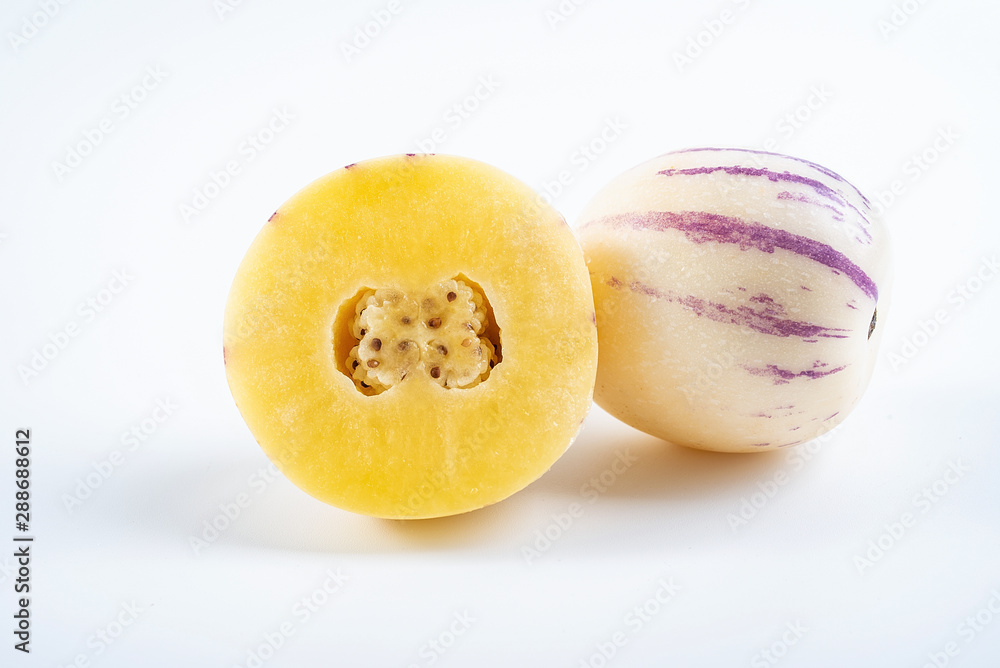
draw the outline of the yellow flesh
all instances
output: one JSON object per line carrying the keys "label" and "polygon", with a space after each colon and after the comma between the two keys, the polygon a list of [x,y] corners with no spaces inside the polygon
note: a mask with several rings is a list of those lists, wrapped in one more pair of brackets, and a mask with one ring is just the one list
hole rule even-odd
{"label": "yellow flesh", "polygon": [[[254,241],[238,271],[228,300],[224,328],[227,378],[238,407],[261,447],[294,483],[320,500],[352,511],[389,518],[435,517],[468,511],[504,499],[543,474],[569,445],[590,406],[597,361],[597,346],[590,281],[579,247],[565,221],[523,184],[496,169],[471,160],[442,156],[398,156],[359,163],[316,180],[283,205]],[[351,355],[370,360],[368,332],[359,339],[357,302],[387,289],[421,305],[456,278],[487,299],[496,331],[474,331],[470,348],[480,345],[487,360],[494,355],[490,340],[502,342],[497,366],[462,364],[437,379],[430,377],[432,352],[422,348],[415,372],[371,396],[361,392],[349,374]],[[469,298],[443,309],[441,330],[451,351]],[[374,324],[389,339],[405,335],[400,328]],[[458,378],[473,387],[443,386],[441,378]],[[399,315],[393,304],[369,316]],[[420,346],[435,339],[416,329]]]}

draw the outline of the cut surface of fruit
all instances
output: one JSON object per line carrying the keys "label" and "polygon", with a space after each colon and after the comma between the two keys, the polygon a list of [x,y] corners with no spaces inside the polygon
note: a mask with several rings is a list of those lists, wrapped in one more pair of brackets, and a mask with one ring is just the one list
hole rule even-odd
{"label": "cut surface of fruit", "polygon": [[376,159],[348,166],[310,184],[278,209],[253,242],[234,279],[224,318],[224,354],[227,377],[239,410],[263,450],[291,481],[316,498],[351,511],[390,519],[434,517],[469,511],[506,498],[543,474],[569,446],[590,407],[597,362],[596,326],[591,288],[582,253],[566,222],[525,185],[497,169],[469,159],[435,155],[408,155]]}

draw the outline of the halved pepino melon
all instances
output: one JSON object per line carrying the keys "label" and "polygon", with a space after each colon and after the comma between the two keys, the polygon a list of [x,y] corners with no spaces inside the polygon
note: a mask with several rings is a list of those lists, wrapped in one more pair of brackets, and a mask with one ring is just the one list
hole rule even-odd
{"label": "halved pepino melon", "polygon": [[265,453],[293,483],[320,500],[350,511],[386,518],[426,518],[466,512],[502,500],[540,477],[571,444],[590,406],[597,365],[597,337],[591,285],[580,248],[565,221],[524,184],[497,169],[469,159],[435,155],[405,155],[352,164],[310,184],[278,209],[252,243],[234,279],[224,318],[224,356],[228,382],[240,412]]}

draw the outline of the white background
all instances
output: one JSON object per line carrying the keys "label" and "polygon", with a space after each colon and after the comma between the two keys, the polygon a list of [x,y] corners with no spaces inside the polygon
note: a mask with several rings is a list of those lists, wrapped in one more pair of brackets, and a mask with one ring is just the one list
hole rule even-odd
{"label": "white background", "polygon": [[[210,0],[147,2],[73,0],[45,19],[41,0],[6,0],[0,13],[3,216],[0,220],[2,308],[1,541],[12,546],[14,429],[31,427],[33,446],[32,654],[14,652],[12,548],[0,550],[2,666],[244,666],[282,623],[293,632],[262,666],[921,666],[954,642],[937,663],[971,668],[1000,662],[1000,579],[1000,466],[996,332],[1000,281],[987,262],[1000,251],[996,203],[1000,57],[995,2],[842,1],[586,2],[556,22],[559,2],[409,2],[351,58],[343,50],[388,2],[244,1],[221,15]],[[595,408],[575,445],[542,479],[507,501],[465,516],[409,523],[369,519],[324,506],[280,478],[264,484],[254,475],[268,464],[231,402],[221,361],[221,318],[230,282],[247,245],[277,206],[309,181],[355,160],[424,148],[482,159],[541,189],[569,173],[553,203],[572,221],[595,191],[619,172],[667,150],[704,145],[760,148],[770,139],[776,149],[820,162],[887,202],[898,272],[879,365],[865,399],[833,437],[787,452],[738,457],[684,450],[635,432]],[[626,452],[638,459],[591,504],[580,488]],[[193,217],[181,212],[230,160],[240,171]],[[248,506],[203,550],[190,545],[237,498]],[[57,167],[104,119],[112,130],[67,174]],[[267,127],[276,110],[293,118],[250,159],[244,142]],[[80,504],[65,502],[117,449],[122,458]],[[575,502],[585,510],[564,530],[554,520]],[[325,602],[305,620],[295,602],[314,595]],[[328,570],[348,578],[336,594],[322,592]],[[54,340],[42,370],[25,376],[33,356]],[[159,400],[177,405],[161,424],[150,421]],[[148,430],[133,451],[121,440],[132,428]],[[616,633],[625,641],[609,662],[600,655]],[[457,614],[475,619],[457,638],[449,634]],[[460,124],[448,109],[477,94]],[[678,589],[667,603],[655,602],[663,580]],[[104,291],[118,271],[128,284],[115,295]],[[447,136],[432,147],[424,141],[440,126]],[[652,613],[640,624],[632,609],[647,604]],[[523,548],[543,547],[530,564]],[[909,512],[912,526],[892,528]],[[122,94],[136,106],[124,115]]]}

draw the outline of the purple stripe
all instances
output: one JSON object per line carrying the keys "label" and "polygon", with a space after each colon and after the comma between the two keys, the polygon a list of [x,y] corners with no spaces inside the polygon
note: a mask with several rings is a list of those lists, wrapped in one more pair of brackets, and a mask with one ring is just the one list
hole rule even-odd
{"label": "purple stripe", "polygon": [[859,189],[837,173],[823,166],[808,160],[784,154],[759,150],[735,148],[698,148],[686,149],[670,152],[664,155],[694,152],[722,152],[729,151],[759,155],[765,155],[789,159],[809,166],[828,177],[851,187],[861,198],[867,206],[870,206],[870,202]]}
{"label": "purple stripe", "polygon": [[812,188],[817,194],[830,200],[839,205],[848,207],[855,211],[867,225],[871,223],[866,215],[840,195],[837,191],[820,181],[786,171],[782,172],[777,172],[764,168],[745,167],[737,165],[730,166],[699,167],[684,169],[667,169],[656,173],[666,176],[683,175],[702,175],[722,171],[730,175],[738,175],[756,177],[764,176],[773,182],[789,182],[794,183]]}
{"label": "purple stripe", "polygon": [[[800,193],[794,193],[787,191],[783,191],[777,194],[777,199],[782,200],[792,200],[828,209],[833,211],[833,220],[842,223],[844,220],[842,211],[833,205],[827,204]],[[865,225],[859,225],[855,228],[864,235],[864,238],[855,236],[855,240],[864,244],[870,244],[872,241],[872,236]],[[870,221],[862,216],[866,224],[870,225]]]}
{"label": "purple stripe", "polygon": [[[786,384],[791,380],[796,378],[817,379],[842,371],[847,366],[842,366],[827,370],[819,370],[815,368],[799,372],[782,369],[773,364],[769,364],[762,368],[758,367],[743,366],[744,369],[754,376],[769,377],[773,378],[774,384]],[[823,364],[819,366],[827,366]]]}
{"label": "purple stripe", "polygon": [[835,206],[821,202],[806,195],[799,193],[794,193],[787,191],[778,192],[777,200],[792,200],[829,209],[834,212],[834,221],[843,222],[843,212]]}
{"label": "purple stripe", "polygon": [[584,227],[595,224],[661,231],[673,229],[683,232],[688,239],[695,243],[713,242],[738,244],[742,250],[754,249],[771,254],[778,248],[800,255],[847,275],[865,294],[874,300],[878,295],[877,287],[870,277],[842,253],[827,245],[813,239],[753,222],[711,213],[686,211],[682,212],[654,212],[625,214],[597,219],[586,223]]}
{"label": "purple stripe", "polygon": [[[804,337],[847,338],[847,336],[831,333],[850,331],[844,329],[823,327],[819,325],[780,318],[769,312],[767,307],[763,310],[756,310],[752,307],[743,305],[733,308],[690,295],[682,296],[662,291],[638,281],[632,281],[628,287],[633,292],[679,304],[697,315],[717,322],[742,326],[764,334],[782,337]],[[615,289],[621,289],[625,284],[619,279],[613,276],[606,280],[605,284]]]}

